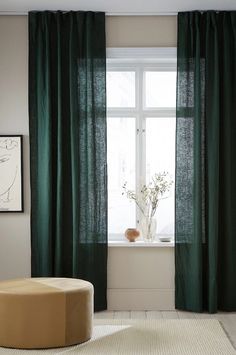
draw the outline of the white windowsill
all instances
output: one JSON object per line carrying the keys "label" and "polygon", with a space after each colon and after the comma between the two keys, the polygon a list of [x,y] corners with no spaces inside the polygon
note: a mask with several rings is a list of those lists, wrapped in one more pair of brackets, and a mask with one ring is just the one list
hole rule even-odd
{"label": "white windowsill", "polygon": [[132,247],[130,248],[137,247],[174,247],[175,245],[174,241],[166,242],[157,241],[151,242],[147,242],[140,240],[142,241],[131,242],[123,240],[124,241],[108,241],[108,247]]}

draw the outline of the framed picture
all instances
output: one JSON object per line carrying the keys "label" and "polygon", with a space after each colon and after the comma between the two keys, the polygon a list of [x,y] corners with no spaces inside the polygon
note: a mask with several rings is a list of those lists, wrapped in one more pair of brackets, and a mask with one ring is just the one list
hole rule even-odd
{"label": "framed picture", "polygon": [[0,135],[0,212],[23,212],[23,160],[22,143],[23,139],[22,135]]}

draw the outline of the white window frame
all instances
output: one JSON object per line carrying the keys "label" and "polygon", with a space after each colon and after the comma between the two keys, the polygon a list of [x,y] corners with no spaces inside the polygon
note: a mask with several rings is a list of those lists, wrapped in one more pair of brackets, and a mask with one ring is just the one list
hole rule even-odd
{"label": "white window frame", "polygon": [[[107,117],[136,117],[136,159],[135,163],[136,177],[136,188],[138,189],[141,185],[145,183],[146,175],[146,163],[145,159],[146,155],[146,117],[176,117],[176,108],[162,107],[164,108],[150,108],[144,107],[145,99],[145,93],[143,89],[145,77],[144,75],[145,71],[177,71],[177,49],[174,47],[160,47],[158,48],[107,48],[107,71],[135,71],[136,75],[135,101],[136,107],[132,108],[107,108]],[[109,234],[109,241],[120,240],[124,239],[124,235],[113,234]],[[138,225],[140,218],[139,212],[136,206],[136,225]]]}

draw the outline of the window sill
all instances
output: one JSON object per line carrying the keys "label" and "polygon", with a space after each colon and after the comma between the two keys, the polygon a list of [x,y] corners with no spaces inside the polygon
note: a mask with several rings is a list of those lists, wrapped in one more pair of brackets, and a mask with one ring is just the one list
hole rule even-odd
{"label": "window sill", "polygon": [[156,247],[160,248],[167,247],[174,247],[175,245],[174,241],[166,242],[156,241],[152,242],[138,241],[134,242],[130,242],[123,240],[125,241],[108,241],[108,247],[127,247],[131,248],[144,247]]}

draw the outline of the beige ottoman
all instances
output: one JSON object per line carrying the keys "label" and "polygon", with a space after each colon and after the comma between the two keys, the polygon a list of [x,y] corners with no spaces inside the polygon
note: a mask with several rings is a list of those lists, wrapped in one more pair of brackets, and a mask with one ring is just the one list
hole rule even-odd
{"label": "beige ottoman", "polygon": [[93,287],[91,283],[79,279],[61,278],[30,278],[5,281],[0,282],[0,346],[18,348],[32,349],[41,348],[62,347],[84,342],[91,339],[93,314]]}

